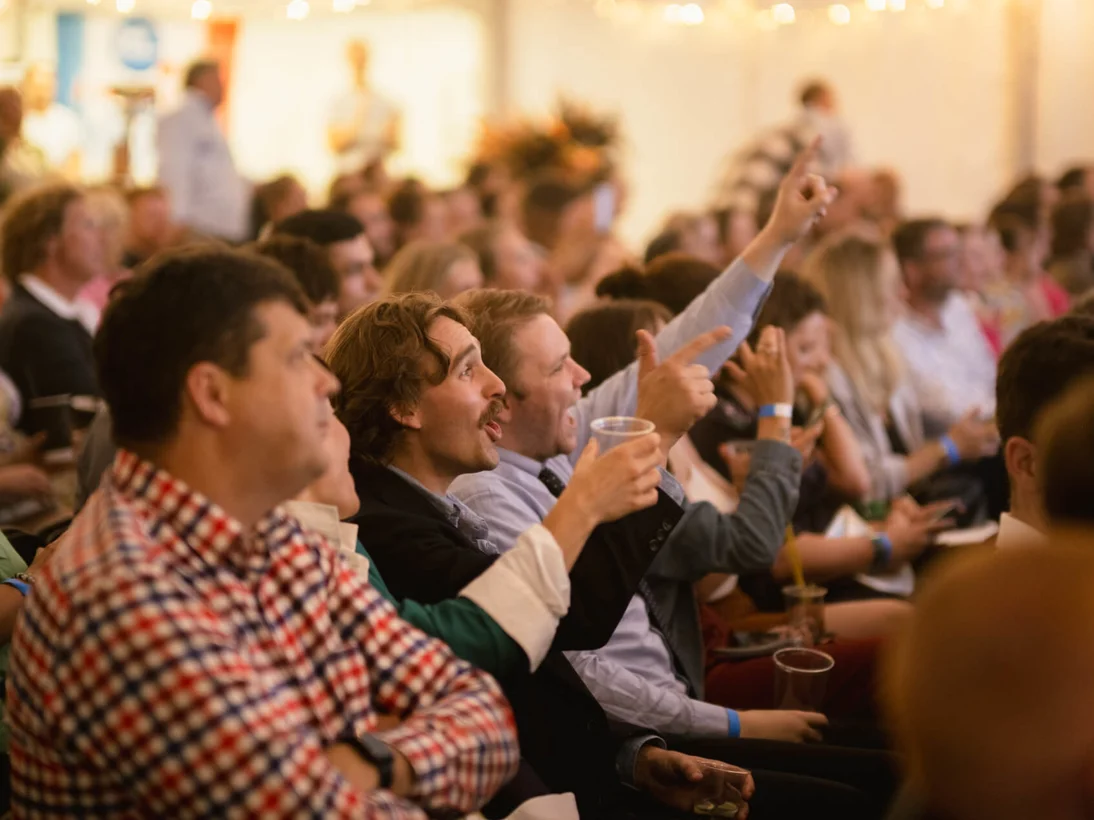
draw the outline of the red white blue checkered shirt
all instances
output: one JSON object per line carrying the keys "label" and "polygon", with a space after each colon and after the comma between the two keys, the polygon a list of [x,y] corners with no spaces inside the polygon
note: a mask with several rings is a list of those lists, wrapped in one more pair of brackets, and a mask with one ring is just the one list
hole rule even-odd
{"label": "red white blue checkered shirt", "polygon": [[[295,520],[276,510],[249,533],[214,504],[164,472],[122,450],[115,460],[111,480],[93,496],[36,582],[12,642],[8,690],[14,815],[18,817],[332,817],[407,818],[466,813],[482,805],[516,770],[519,754],[513,714],[494,680],[455,658],[447,646],[403,622],[389,604],[320,537],[304,534]],[[399,717],[399,727],[375,735],[404,755],[417,777],[408,803],[387,792],[358,792],[325,760],[324,749],[346,735],[373,732],[379,713]]]}

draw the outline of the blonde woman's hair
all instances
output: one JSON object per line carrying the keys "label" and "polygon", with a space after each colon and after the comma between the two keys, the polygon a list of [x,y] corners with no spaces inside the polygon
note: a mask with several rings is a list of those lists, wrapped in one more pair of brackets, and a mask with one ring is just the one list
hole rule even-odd
{"label": "blonde woman's hair", "polygon": [[469,247],[459,243],[416,240],[401,248],[390,261],[384,271],[387,295],[392,295],[417,292],[433,292],[444,295],[445,281],[453,265],[464,260],[478,261],[477,256]]}
{"label": "blonde woman's hair", "polygon": [[114,187],[107,185],[100,185],[87,189],[85,199],[87,208],[103,234],[106,257],[112,269],[120,268],[125,254],[125,244],[128,231],[129,211],[125,197]]}
{"label": "blonde woman's hair", "polygon": [[879,234],[864,228],[856,228],[827,237],[806,259],[803,274],[825,297],[835,329],[833,336],[833,353],[859,393],[871,407],[884,415],[894,392],[904,376],[904,365],[886,321],[886,303],[899,286],[900,270],[895,255]]}

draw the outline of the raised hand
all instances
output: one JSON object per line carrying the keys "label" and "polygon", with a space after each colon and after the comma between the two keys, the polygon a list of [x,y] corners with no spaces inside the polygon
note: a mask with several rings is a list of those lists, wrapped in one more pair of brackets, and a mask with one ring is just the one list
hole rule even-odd
{"label": "raised hand", "polygon": [[589,442],[575,465],[572,477],[554,506],[543,520],[543,525],[555,538],[567,567],[571,568],[579,557],[591,532],[600,523],[616,520],[635,511],[649,507],[657,502],[657,490],[661,476],[658,467],[663,459],[659,435],[652,433],[619,445],[600,457],[596,439]]}
{"label": "raised hand", "polygon": [[794,380],[787,353],[785,333],[780,327],[768,326],[762,330],[755,353],[745,341],[738,351],[741,365],[729,360],[725,366],[731,377],[749,393],[756,404],[760,406],[771,404],[791,404],[794,398]]}
{"label": "raised hand", "polygon": [[818,137],[804,150],[799,154],[785,178],[781,182],[772,215],[764,229],[771,231],[781,243],[792,244],[805,235],[825,213],[827,208],[838,196],[837,189],[827,184],[823,177],[809,171],[816,158],[822,140]]}
{"label": "raised hand", "polygon": [[729,327],[720,327],[698,336],[659,363],[654,336],[643,330],[638,330],[638,394],[636,416],[653,422],[661,436],[662,452],[666,454],[681,436],[685,434],[693,424],[708,413],[717,403],[708,367],[694,361],[703,353],[728,339],[731,333]]}
{"label": "raised hand", "polygon": [[570,495],[584,505],[589,515],[598,523],[613,521],[638,510],[648,508],[657,502],[657,490],[661,476],[658,468],[661,462],[660,438],[656,432],[619,445],[603,455],[599,455],[597,442],[593,440],[589,442],[575,466],[573,475],[557,503],[568,502]]}

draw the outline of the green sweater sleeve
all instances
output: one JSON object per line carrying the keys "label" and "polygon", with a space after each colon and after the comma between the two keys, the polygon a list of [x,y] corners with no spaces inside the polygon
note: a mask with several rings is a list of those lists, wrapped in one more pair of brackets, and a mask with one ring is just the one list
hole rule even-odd
{"label": "green sweater sleeve", "polygon": [[369,582],[380,594],[394,605],[402,618],[427,634],[445,641],[457,656],[498,677],[506,677],[522,667],[527,668],[528,660],[524,651],[495,621],[475,603],[462,597],[431,604],[422,604],[409,600],[396,600],[386,586],[376,566],[362,544],[358,542],[356,548],[357,553],[369,558]]}

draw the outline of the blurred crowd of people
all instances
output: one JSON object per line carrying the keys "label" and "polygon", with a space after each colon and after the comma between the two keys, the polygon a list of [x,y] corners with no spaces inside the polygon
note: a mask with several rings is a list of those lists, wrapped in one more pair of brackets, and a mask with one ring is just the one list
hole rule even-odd
{"label": "blurred crowd of people", "polygon": [[[642,252],[626,247],[613,228],[627,201],[613,123],[567,105],[549,129],[491,133],[460,186],[445,190],[387,176],[380,158],[338,174],[320,204],[291,175],[245,185],[213,115],[224,94],[215,62],[198,62],[186,73],[186,100],[161,122],[161,184],[132,190],[55,180],[14,90],[0,90],[0,525],[0,632],[7,689],[5,796],[17,816],[315,815],[672,818],[732,805],[734,817],[1084,817],[1083,636],[1091,506],[1089,417],[1094,410],[1094,175],[1094,165],[1019,181],[982,220],[960,224],[904,211],[895,173],[857,169],[833,119],[834,93],[820,82],[803,92],[804,120],[747,157],[718,207],[670,214]],[[758,635],[814,646],[835,662],[822,700],[799,709],[774,701],[775,660],[752,646]],[[824,631],[813,636],[787,619],[786,589],[824,586]],[[620,417],[648,423],[641,434],[608,451],[597,425]],[[1052,739],[1052,765],[1038,755],[1040,735]]]}

